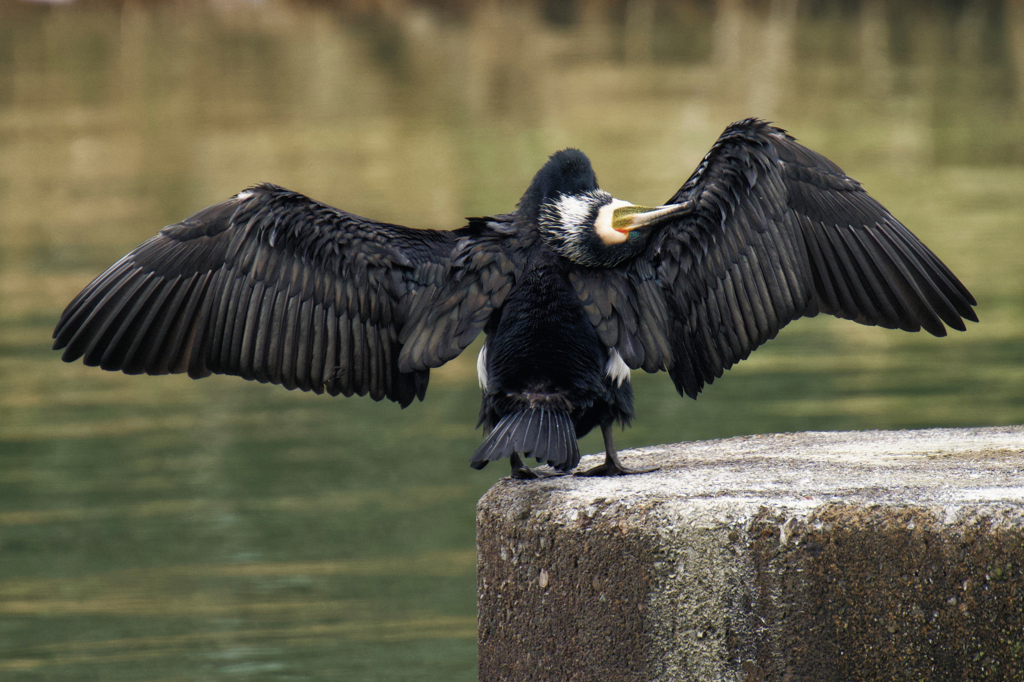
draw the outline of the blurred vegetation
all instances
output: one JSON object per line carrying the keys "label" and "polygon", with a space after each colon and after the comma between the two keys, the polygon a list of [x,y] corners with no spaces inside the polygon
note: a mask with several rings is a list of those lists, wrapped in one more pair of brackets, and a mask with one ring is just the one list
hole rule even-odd
{"label": "blurred vegetation", "polygon": [[[981,323],[942,340],[821,318],[796,322],[694,401],[680,399],[665,376],[634,375],[639,421],[618,439],[623,447],[774,431],[992,425],[1024,422],[1024,5],[1014,2],[658,1],[228,2],[85,2],[56,6],[12,2],[0,6],[0,564],[0,677],[15,679],[278,679],[469,680],[475,676],[474,501],[506,468],[470,471],[467,459],[478,442],[475,348],[433,375],[427,401],[409,408],[292,393],[231,378],[129,377],[62,363],[49,348],[50,332],[63,306],[94,276],[157,230],[258,181],[272,181],[360,214],[419,227],[452,228],[466,216],[509,211],[548,154],[567,145],[587,151],[606,190],[640,204],[664,201],[682,183],[728,122],[752,115],[773,120],[857,178],[949,264],[978,298]],[[589,436],[583,447],[599,451],[599,436]]]}

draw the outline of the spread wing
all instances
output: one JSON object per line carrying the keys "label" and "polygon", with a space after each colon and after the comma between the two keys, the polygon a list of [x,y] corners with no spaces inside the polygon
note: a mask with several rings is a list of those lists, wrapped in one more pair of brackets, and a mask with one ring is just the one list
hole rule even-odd
{"label": "spread wing", "polygon": [[[358,217],[273,185],[259,185],[166,228],[116,263],[90,284],[66,308],[54,332],[54,349],[65,348],[62,359],[132,374],[187,373],[195,379],[217,372],[319,393],[385,397],[404,406],[425,394],[430,369],[457,355],[478,334],[491,310],[501,303],[514,273],[500,259],[503,251],[480,225],[455,231],[417,230]],[[402,334],[410,318],[419,319],[420,339],[415,356],[402,358]]]}
{"label": "spread wing", "polygon": [[729,126],[690,178],[667,203],[691,203],[692,210],[659,229],[646,251],[625,269],[602,275],[616,280],[617,292],[590,285],[588,311],[599,332],[632,368],[668,369],[680,393],[692,396],[796,318],[822,312],[864,324],[946,335],[945,325],[964,331],[964,319],[977,321],[974,298],[950,270],[902,224],[830,160],[800,145],[783,131],[753,118]]}
{"label": "spread wing", "polygon": [[434,284],[428,296],[423,296],[422,304],[414,305],[398,339],[403,345],[399,360],[400,371],[438,366],[455,357],[472,342],[487,323],[493,311],[501,306],[525,264],[522,258],[523,249],[531,240],[531,235],[520,235],[514,226],[513,213],[479,218],[470,218],[469,226],[458,232],[462,235],[450,253],[448,266],[443,282]]}

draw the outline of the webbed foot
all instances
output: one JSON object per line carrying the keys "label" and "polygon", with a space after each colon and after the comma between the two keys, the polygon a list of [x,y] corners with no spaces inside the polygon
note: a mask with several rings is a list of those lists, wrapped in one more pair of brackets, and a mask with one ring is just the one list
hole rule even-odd
{"label": "webbed foot", "polygon": [[569,472],[561,471],[557,469],[545,470],[531,469],[524,464],[518,454],[514,453],[511,457],[511,478],[519,480],[531,480],[568,475]]}
{"label": "webbed foot", "polygon": [[648,473],[659,470],[661,467],[628,468],[623,466],[614,447],[611,424],[602,425],[602,432],[606,449],[606,459],[601,465],[585,471],[577,472],[575,476],[618,476]]}
{"label": "webbed foot", "polygon": [[655,471],[660,470],[660,467],[651,467],[629,468],[607,461],[588,470],[574,473],[577,476],[591,476],[595,477],[602,476],[617,476],[639,474],[649,473]]}
{"label": "webbed foot", "polygon": [[523,466],[523,467],[511,470],[511,476],[513,479],[524,480],[531,480],[545,478],[556,477],[568,475],[569,472],[564,472],[556,470],[544,471],[530,468]]}

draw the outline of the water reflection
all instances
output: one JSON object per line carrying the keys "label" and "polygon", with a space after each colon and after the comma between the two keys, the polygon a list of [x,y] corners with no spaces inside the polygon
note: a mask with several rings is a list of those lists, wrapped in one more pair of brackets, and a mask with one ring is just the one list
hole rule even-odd
{"label": "water reflection", "polygon": [[619,438],[625,446],[783,430],[993,425],[1024,422],[1024,236],[1024,11],[1013,1],[941,5],[886,2],[622,2],[361,2],[112,3],[61,7],[9,4],[0,9],[0,407],[0,673],[23,679],[183,679],[238,674],[254,679],[329,674],[347,679],[470,679],[475,675],[473,504],[504,468],[470,471],[478,397],[472,351],[433,375],[427,402],[408,408],[299,394],[231,379],[131,378],[58,362],[47,341],[62,306],[97,273],[156,230],[257,181],[270,180],[364,215],[425,228],[458,227],[463,216],[509,210],[549,152],[571,144],[588,152],[606,189],[639,203],[660,203],[679,186],[727,123],[752,114],[773,119],[841,164],[942,256],[978,297],[982,324],[943,340],[820,319],[797,322],[693,402],[679,399],[666,376],[635,376],[639,422]]}

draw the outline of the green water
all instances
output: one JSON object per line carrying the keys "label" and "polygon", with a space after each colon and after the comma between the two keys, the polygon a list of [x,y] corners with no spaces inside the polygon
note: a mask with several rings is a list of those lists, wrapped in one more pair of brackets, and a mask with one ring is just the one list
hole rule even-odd
{"label": "green water", "polygon": [[[781,2],[753,9],[737,2],[425,3],[102,3],[52,7],[10,3],[0,6],[0,680],[469,680],[475,677],[474,502],[507,468],[469,469],[468,458],[478,442],[475,348],[433,375],[426,402],[409,407],[301,394],[231,378],[129,377],[60,362],[48,339],[61,309],[94,275],[160,228],[258,181],[272,181],[357,213],[423,228],[457,227],[463,216],[509,211],[549,152],[574,145],[588,152],[605,189],[640,204],[661,203],[682,183],[727,123],[751,115],[769,118],[842,165],[935,250],[976,294],[982,323],[944,339],[869,328],[830,319],[800,320],[693,401],[678,397],[666,376],[634,375],[639,420],[617,441],[624,447],[762,432],[1012,424],[1024,420],[1024,13],[1014,2],[940,6],[875,2]],[[599,451],[599,437],[590,435],[583,449]]]}

